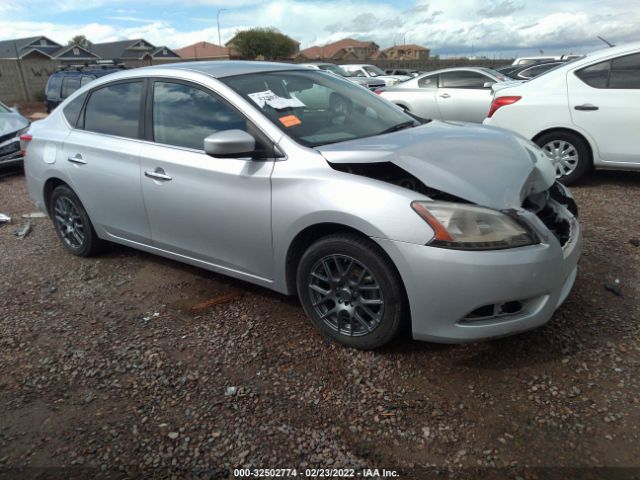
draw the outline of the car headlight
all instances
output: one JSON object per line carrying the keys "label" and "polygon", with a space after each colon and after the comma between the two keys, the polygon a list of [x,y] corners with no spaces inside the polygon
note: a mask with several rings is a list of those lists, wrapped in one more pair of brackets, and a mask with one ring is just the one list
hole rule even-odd
{"label": "car headlight", "polygon": [[461,203],[414,201],[411,205],[414,210],[422,218],[433,228],[435,235],[428,245],[445,248],[467,250],[486,250],[512,248],[535,244],[541,242],[536,234],[527,226],[508,214],[495,210]]}
{"label": "car headlight", "polygon": [[15,136],[19,138],[22,135],[27,133],[30,127],[30,124],[25,127],[17,132]]}

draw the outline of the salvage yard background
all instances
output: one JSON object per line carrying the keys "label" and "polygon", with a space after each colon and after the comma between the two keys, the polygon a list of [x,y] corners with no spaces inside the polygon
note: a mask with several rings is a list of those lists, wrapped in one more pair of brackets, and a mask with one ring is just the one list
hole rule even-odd
{"label": "salvage yard background", "polygon": [[[640,285],[640,210],[638,206],[639,173],[604,172],[591,174],[583,184],[573,188],[586,238],[575,290],[548,325],[525,334],[489,342],[449,346],[415,342],[406,337],[377,352],[364,352],[342,348],[323,339],[310,325],[296,299],[117,245],[99,258],[80,259],[64,252],[49,219],[32,219],[33,231],[22,240],[13,234],[26,220],[20,216],[34,211],[21,173],[0,178],[0,210],[14,219],[0,231],[0,478],[69,476],[78,478],[168,475],[222,478],[225,467],[369,467],[398,469],[405,479],[434,478],[437,471],[452,472],[456,478],[600,478],[637,478],[640,413],[639,347]],[[606,473],[593,467],[614,467]]]}

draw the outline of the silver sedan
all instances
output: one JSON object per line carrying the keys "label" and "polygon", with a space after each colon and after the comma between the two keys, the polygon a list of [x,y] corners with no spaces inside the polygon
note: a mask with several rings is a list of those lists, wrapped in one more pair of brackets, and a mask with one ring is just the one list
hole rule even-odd
{"label": "silver sedan", "polygon": [[452,121],[464,121],[480,123],[486,118],[493,98],[492,85],[496,83],[513,80],[496,71],[485,68],[452,68],[430,72],[392,87],[387,87],[376,91],[384,98],[401,107],[407,111],[424,118]]}
{"label": "silver sedan", "polygon": [[417,120],[348,80],[304,67],[270,63],[217,61],[176,64],[129,70],[103,77],[78,90],[46,119],[35,123],[22,138],[28,191],[35,204],[51,218],[63,246],[74,255],[89,256],[98,253],[105,242],[115,242],[234,277],[286,294],[297,294],[307,315],[321,333],[350,347],[371,349],[391,341],[407,322],[415,339],[443,342],[460,342],[509,335],[543,325],[568,295],[574,282],[582,242],[574,201],[563,186],[555,182],[555,172],[547,157],[532,143],[501,129]]}

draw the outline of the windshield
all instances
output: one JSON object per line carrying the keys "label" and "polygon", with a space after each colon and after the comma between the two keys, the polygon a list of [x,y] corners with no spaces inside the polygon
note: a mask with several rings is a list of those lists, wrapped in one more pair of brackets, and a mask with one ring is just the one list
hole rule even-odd
{"label": "windshield", "polygon": [[378,67],[373,65],[367,65],[362,68],[371,76],[375,76],[386,75],[386,73]]}
{"label": "windshield", "polygon": [[328,65],[321,65],[318,67],[322,70],[326,70],[343,77],[352,77],[352,75],[351,74],[340,67],[336,65],[326,64]]}
{"label": "windshield", "polygon": [[299,71],[298,70],[233,76],[219,79],[250,102],[255,104],[269,120],[288,135],[300,143],[310,147],[373,136],[383,133],[419,125],[418,121],[404,113],[397,107],[358,85],[336,76],[318,71]]}

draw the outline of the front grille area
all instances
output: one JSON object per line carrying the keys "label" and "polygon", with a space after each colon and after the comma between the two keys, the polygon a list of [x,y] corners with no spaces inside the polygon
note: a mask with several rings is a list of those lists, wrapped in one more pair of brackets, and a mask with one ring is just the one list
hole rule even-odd
{"label": "front grille area", "polygon": [[571,236],[571,227],[570,220],[558,210],[557,203],[566,208],[572,214],[577,217],[578,210],[575,201],[570,197],[565,194],[564,187],[556,182],[547,191],[529,196],[523,203],[524,208],[534,213],[558,240],[561,246],[566,245]]}
{"label": "front grille area", "polygon": [[1,159],[2,161],[3,157],[11,156],[12,158],[16,155],[15,154],[20,152],[20,143],[19,141],[15,141],[1,147],[0,148],[0,161]]}

